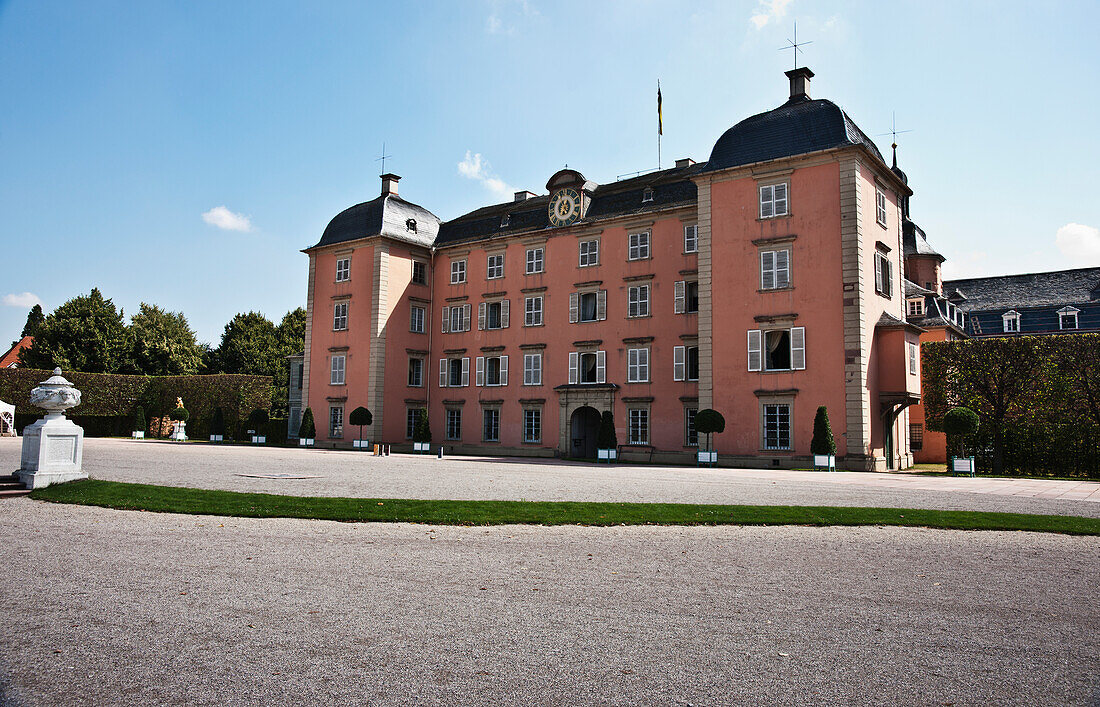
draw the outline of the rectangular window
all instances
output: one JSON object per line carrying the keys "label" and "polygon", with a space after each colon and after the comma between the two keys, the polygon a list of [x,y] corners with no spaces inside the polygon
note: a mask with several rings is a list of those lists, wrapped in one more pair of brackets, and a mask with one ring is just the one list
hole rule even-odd
{"label": "rectangular window", "polygon": [[759,186],[760,218],[769,218],[788,215],[788,188],[786,183]]}
{"label": "rectangular window", "polygon": [[1013,310],[1002,315],[1003,325],[1003,331],[1006,333],[1015,333],[1020,331],[1020,322],[1021,318],[1019,314]]}
{"label": "rectangular window", "polygon": [[699,350],[698,346],[676,346],[674,349],[674,366],[673,368],[674,380],[679,381],[687,380],[692,381],[697,381],[699,377]]}
{"label": "rectangular window", "polygon": [[427,266],[425,262],[413,260],[412,263],[412,274],[411,279],[414,284],[423,285],[427,284]]}
{"label": "rectangular window", "polygon": [[538,386],[542,385],[542,353],[530,353],[524,355],[524,385],[529,386]]}
{"label": "rectangular window", "polygon": [[685,408],[685,446],[698,446],[698,433],[695,426],[696,408]]}
{"label": "rectangular window", "polygon": [[423,408],[407,408],[406,423],[406,439],[412,439],[419,424],[421,417],[424,413]]}
{"label": "rectangular window", "polygon": [[887,254],[880,251],[876,251],[875,256],[875,288],[876,292],[887,297],[892,297],[892,264]]}
{"label": "rectangular window", "polygon": [[647,445],[649,442],[649,411],[646,409],[632,409],[628,411],[628,444],[635,445]]}
{"label": "rectangular window", "polygon": [[790,405],[784,404],[765,404],[763,408],[764,422],[764,449],[769,450],[791,450],[791,418]]}
{"label": "rectangular window", "polygon": [[448,308],[444,308],[449,310],[449,331],[454,332],[461,332],[466,330],[466,322],[465,311],[466,305],[456,306]]}
{"label": "rectangular window", "polygon": [[587,322],[604,320],[606,316],[606,289],[592,292],[574,292],[570,294],[570,322]]}
{"label": "rectangular window", "polygon": [[440,360],[440,374],[439,387],[461,387],[469,385],[469,357],[462,358],[445,358]]}
{"label": "rectangular window", "polygon": [[498,279],[503,277],[504,273],[504,254],[495,254],[487,256],[487,279]]}
{"label": "rectangular window", "polygon": [[876,219],[877,223],[885,227],[887,224],[887,215],[886,206],[887,202],[885,193],[880,189],[876,189]]}
{"label": "rectangular window", "polygon": [[423,387],[423,376],[424,360],[421,358],[410,358],[408,370],[408,386],[413,387]]}
{"label": "rectangular window", "polygon": [[594,352],[569,352],[569,372],[568,383],[573,384],[606,383],[606,351],[596,351]]}
{"label": "rectangular window", "polygon": [[541,326],[543,323],[543,296],[525,297],[525,326]]}
{"label": "rectangular window", "polygon": [[348,327],[348,302],[339,302],[334,305],[333,329],[336,331],[346,330]]}
{"label": "rectangular window", "polygon": [[1059,311],[1059,327],[1063,330],[1072,330],[1078,328],[1078,314],[1079,310],[1073,309],[1067,310],[1063,310]]}
{"label": "rectangular window", "polygon": [[467,261],[463,259],[464,260],[456,260],[451,262],[451,276],[450,280],[451,284],[460,284],[466,282],[466,269]]}
{"label": "rectangular window", "polygon": [[910,447],[912,451],[922,451],[923,447],[923,424],[917,423],[911,423],[909,427],[910,435]]}
{"label": "rectangular window", "polygon": [[698,252],[698,225],[688,225],[684,227],[684,253],[694,253]]}
{"label": "rectangular window", "polygon": [[304,364],[300,363],[297,364],[296,377],[296,387],[299,391],[303,389],[304,379]]}
{"label": "rectangular window", "polygon": [[447,440],[461,440],[461,427],[462,417],[460,408],[450,408],[446,410],[446,427],[445,434]]}
{"label": "rectangular window", "polygon": [[410,331],[416,333],[425,333],[426,321],[426,308],[414,305],[410,309]]}
{"label": "rectangular window", "polygon": [[583,241],[579,243],[579,266],[582,267],[594,266],[599,264],[599,240],[590,240],[588,241]]}
{"label": "rectangular window", "polygon": [[628,374],[627,381],[631,383],[640,383],[649,382],[649,348],[632,348],[627,350],[628,356]]}
{"label": "rectangular window", "polygon": [[523,436],[524,443],[541,443],[541,409],[533,408],[535,409],[524,409]]}
{"label": "rectangular window", "polygon": [[805,327],[794,327],[789,329],[761,330],[748,330],[748,371],[805,370]]}
{"label": "rectangular window", "polygon": [[910,342],[908,343],[909,365],[909,373],[912,375],[917,375],[919,370],[919,348],[917,344]]}
{"label": "rectangular window", "polygon": [[924,299],[910,299],[907,303],[907,308],[908,316],[913,317],[923,316],[924,312]]}
{"label": "rectangular window", "polygon": [[628,254],[628,259],[633,260],[648,259],[650,256],[650,233],[648,232],[631,233],[628,237],[629,241]]}
{"label": "rectangular window", "polygon": [[329,438],[341,438],[342,434],[344,409],[342,405],[335,405],[330,406],[329,429]]}
{"label": "rectangular window", "polygon": [[761,289],[766,290],[787,288],[790,284],[790,250],[784,250],[760,251]]}
{"label": "rectangular window", "polygon": [[336,281],[341,282],[350,281],[350,258],[343,258],[341,259],[337,259],[336,264]]}
{"label": "rectangular window", "polygon": [[490,357],[476,357],[475,386],[506,386],[508,373],[508,356],[494,356]]}
{"label": "rectangular window", "polygon": [[649,285],[641,285],[628,288],[628,317],[646,317],[650,315],[649,300]]}
{"label": "rectangular window", "polygon": [[534,274],[544,272],[544,248],[532,248],[526,250],[526,274]]}
{"label": "rectangular window", "polygon": [[345,369],[346,359],[344,355],[333,355],[331,359],[330,382],[331,385],[345,385]]}
{"label": "rectangular window", "polygon": [[500,410],[496,408],[488,408],[483,410],[483,441],[488,442],[499,442],[500,422]]}
{"label": "rectangular window", "polygon": [[509,326],[510,300],[498,300],[491,302],[482,302],[479,306],[479,330],[492,330],[506,328]]}

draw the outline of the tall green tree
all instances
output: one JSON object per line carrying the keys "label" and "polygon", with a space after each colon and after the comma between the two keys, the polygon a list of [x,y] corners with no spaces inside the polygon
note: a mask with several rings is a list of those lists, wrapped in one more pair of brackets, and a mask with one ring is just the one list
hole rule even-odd
{"label": "tall green tree", "polygon": [[32,346],[20,352],[19,363],[20,367],[49,369],[58,366],[66,370],[96,373],[130,373],[135,371],[130,355],[130,338],[123,312],[116,308],[112,300],[105,298],[97,288],[93,288],[89,294],[76,297],[68,301],[49,314],[41,324]]}
{"label": "tall green tree", "polygon": [[188,375],[196,373],[199,369],[203,350],[196,341],[195,334],[182,313],[168,312],[155,305],[142,303],[138,313],[132,317],[130,331],[133,345],[132,356],[134,364],[139,372],[148,375]]}
{"label": "tall green tree", "polygon": [[275,325],[261,313],[253,311],[236,315],[225,327],[216,355],[218,372],[234,374],[248,374],[273,376],[275,372],[275,360],[278,354],[277,338]]}
{"label": "tall green tree", "polygon": [[26,322],[21,334],[21,338],[28,336],[36,336],[45,320],[45,316],[42,308],[40,304],[35,304],[31,309],[28,314]]}

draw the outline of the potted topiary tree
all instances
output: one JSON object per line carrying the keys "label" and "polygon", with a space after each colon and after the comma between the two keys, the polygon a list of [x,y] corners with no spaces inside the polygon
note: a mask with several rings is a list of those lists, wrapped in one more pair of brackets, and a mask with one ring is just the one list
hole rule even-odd
{"label": "potted topiary tree", "polygon": [[265,409],[256,409],[249,415],[248,420],[251,436],[251,440],[253,444],[266,444],[266,429],[269,419],[269,412]]}
{"label": "potted topiary tree", "polygon": [[169,412],[169,417],[173,422],[173,431],[169,439],[175,441],[187,441],[186,430],[186,422],[189,418],[190,413],[181,404]]}
{"label": "potted topiary tree", "polygon": [[814,465],[832,471],[836,471],[835,459],[836,444],[831,429],[826,406],[819,406],[815,415],[813,437],[811,443],[811,452],[814,456]]}
{"label": "potted topiary tree", "polygon": [[348,419],[350,424],[359,427],[359,439],[353,441],[353,448],[369,448],[370,445],[369,440],[363,440],[362,435],[362,430],[363,426],[370,426],[373,421],[373,415],[367,408],[360,406],[354,409],[350,414]]}
{"label": "potted topiary tree", "polygon": [[313,414],[311,408],[307,406],[301,420],[298,434],[300,446],[307,447],[314,446],[315,438],[315,424]]}
{"label": "potted topiary tree", "polygon": [[223,411],[221,407],[216,407],[212,415],[210,427],[210,442],[222,442],[224,438],[225,423]]}
{"label": "potted topiary tree", "polygon": [[145,431],[147,426],[144,409],[140,404],[135,408],[132,423],[132,438],[137,439],[144,439]]}
{"label": "potted topiary tree", "polygon": [[419,413],[416,427],[414,431],[414,451],[424,453],[430,452],[432,437],[427,410],[422,408]]}
{"label": "potted topiary tree", "polygon": [[597,461],[605,460],[609,463],[617,458],[617,438],[614,423],[613,412],[609,410],[602,412],[600,425],[597,436]]}
{"label": "potted topiary tree", "polygon": [[[967,473],[971,476],[975,475],[975,464],[973,456],[967,457],[965,447],[965,439],[976,433],[980,424],[980,419],[975,412],[965,407],[957,407],[948,411],[943,417],[943,430],[947,436],[949,455],[949,471],[956,473]],[[960,457],[954,457],[956,449],[960,452]]]}
{"label": "potted topiary tree", "polygon": [[698,463],[715,465],[717,461],[717,452],[711,449],[711,434],[724,432],[725,424],[724,416],[717,411],[709,408],[697,411],[695,418],[695,426],[697,434],[702,433],[707,435],[706,449],[698,452]]}

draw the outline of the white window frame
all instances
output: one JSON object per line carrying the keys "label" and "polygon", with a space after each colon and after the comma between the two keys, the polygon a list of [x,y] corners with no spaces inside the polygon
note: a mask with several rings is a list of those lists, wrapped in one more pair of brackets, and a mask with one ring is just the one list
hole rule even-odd
{"label": "white window frame", "polygon": [[330,439],[337,439],[343,437],[344,406],[341,404],[330,404],[329,409],[330,414],[329,417],[328,434]]}
{"label": "white window frame", "polygon": [[[695,425],[695,417],[699,408],[684,408],[684,422],[685,442],[684,446],[691,447],[698,447],[699,443],[698,439],[699,435]],[[691,439],[694,435],[694,441]]]}
{"label": "white window frame", "polygon": [[426,308],[418,305],[412,305],[410,308],[410,332],[417,333],[426,333]]}
{"label": "white window frame", "polygon": [[599,239],[592,239],[590,240],[580,241],[578,245],[579,267],[591,267],[599,265]]}
{"label": "white window frame", "polygon": [[412,439],[415,435],[416,429],[419,425],[419,421],[424,411],[422,407],[416,406],[410,406],[406,408],[406,439]]}
{"label": "white window frame", "polygon": [[349,303],[346,301],[334,303],[333,318],[333,331],[347,331],[349,316],[348,318]]}
{"label": "white window frame", "polygon": [[[1075,330],[1079,329],[1079,314],[1080,310],[1073,307],[1067,306],[1059,310],[1058,309],[1059,330]],[[1066,326],[1065,321],[1072,318],[1072,326]]]}
{"label": "white window frame", "polygon": [[628,234],[628,261],[650,259],[650,253],[651,231],[641,231]]}
{"label": "white window frame", "polygon": [[649,408],[630,408],[627,412],[627,444],[632,445],[648,445],[650,437],[649,434]]}
{"label": "white window frame", "polygon": [[764,250],[760,250],[760,288],[764,290],[783,289],[790,287],[790,259],[791,253],[790,249]]}
{"label": "white window frame", "polygon": [[[415,259],[411,261],[411,266],[410,281],[414,284],[423,285],[427,285],[428,278],[427,263],[424,261]],[[420,266],[422,278],[418,281],[417,277],[417,266]]]}
{"label": "white window frame", "polygon": [[650,373],[649,358],[650,350],[647,346],[640,348],[631,348],[627,350],[627,383],[650,383]]}
{"label": "white window frame", "polygon": [[346,385],[346,356],[343,354],[335,354],[331,357],[330,366],[330,385]]}
{"label": "white window frame", "polygon": [[448,407],[445,413],[444,428],[445,439],[452,441],[460,441],[462,436],[462,409],[458,407]]}
{"label": "white window frame", "polygon": [[907,301],[907,312],[908,316],[913,317],[924,316],[924,297],[920,298],[912,298]]}
{"label": "white window frame", "polygon": [[543,326],[543,296],[538,295],[534,296],[525,297],[524,326],[528,327]]}
{"label": "white window frame", "polygon": [[650,288],[649,284],[642,284],[628,287],[628,305],[627,314],[628,318],[641,318],[650,316]]}
{"label": "white window frame", "polygon": [[350,258],[340,258],[336,260],[336,282],[345,282],[350,281]]}
{"label": "white window frame", "polygon": [[[478,326],[479,330],[497,330],[508,329],[510,322],[510,300],[506,299],[485,301],[479,303]],[[496,321],[497,326],[490,326],[490,313],[493,308],[497,308],[499,311]]]}
{"label": "white window frame", "polygon": [[528,386],[542,386],[542,367],[543,357],[541,352],[524,354],[524,372],[523,385]]}
{"label": "white window frame", "polygon": [[914,375],[919,375],[919,345],[913,342],[907,342],[908,348],[909,374]]}
{"label": "white window frame", "polygon": [[[424,387],[425,361],[424,357],[420,356],[409,356],[409,375],[407,385],[409,387]],[[413,362],[417,362],[419,365],[417,382],[413,381]]]}
{"label": "white window frame", "polygon": [[[469,357],[447,357],[440,359],[439,380],[439,388],[460,387],[469,387]],[[456,384],[451,383],[452,362],[458,361],[458,378],[459,382]]]}
{"label": "white window frame", "polygon": [[487,256],[486,275],[486,279],[500,279],[504,277],[504,253],[495,253]]}
{"label": "white window frame", "polygon": [[882,295],[888,298],[892,298],[893,288],[893,264],[888,253],[876,249],[874,256],[875,290],[878,294]]}
{"label": "white window frame", "polygon": [[[589,385],[606,383],[606,352],[602,350],[590,351],[575,351],[569,352],[569,365],[568,384],[574,384]],[[583,370],[581,365],[586,355],[595,355],[594,375],[596,380],[592,381],[581,381]]]}
{"label": "white window frame", "polygon": [[545,262],[545,254],[543,246],[536,248],[529,248],[526,252],[526,267],[525,274],[535,274],[544,272]]}
{"label": "white window frame", "polygon": [[[761,404],[762,426],[762,448],[769,451],[789,451],[793,449],[793,442],[792,405],[788,403],[780,403],[766,402]],[[769,443],[768,426],[774,416],[775,438],[775,443]],[[784,417],[786,425],[786,446],[783,445]]]}
{"label": "white window frame", "polygon": [[789,185],[785,182],[776,183],[759,186],[759,218],[763,219],[789,216]]}
{"label": "white window frame", "polygon": [[[606,319],[606,308],[607,290],[585,290],[570,293],[570,304],[569,319],[571,323],[586,323],[596,321],[601,321]],[[582,297],[592,294],[595,298],[595,319],[580,318],[583,312]]]}
{"label": "white window frame", "polygon": [[[482,409],[482,442],[500,442],[501,415],[501,409],[498,407],[486,407]],[[493,419],[492,428],[488,426],[490,415]],[[494,434],[488,434],[490,428]]]}
{"label": "white window frame", "polygon": [[1018,311],[1010,310],[1002,315],[1003,329],[1003,333],[1019,333],[1021,330],[1022,317]]}
{"label": "white window frame", "polygon": [[542,409],[534,407],[523,408],[523,427],[522,431],[524,443],[533,444],[537,444],[541,443],[542,422]]}
{"label": "white window frame", "polygon": [[[806,366],[806,339],[804,326],[763,330],[749,330],[747,338],[748,354],[748,371],[775,372],[805,370]],[[765,349],[768,332],[788,331],[790,349],[789,356],[790,368],[767,368],[766,363],[767,358]]]}
{"label": "white window frame", "polygon": [[[508,377],[509,357],[506,355],[490,356],[485,357],[481,356],[476,357],[475,368],[475,386],[480,387],[506,387],[508,382]],[[496,362],[497,378],[496,382],[490,382],[489,374],[494,361]]]}
{"label": "white window frame", "polygon": [[684,253],[698,253],[698,224],[684,225]]}
{"label": "white window frame", "polygon": [[451,273],[450,282],[452,285],[465,283],[467,278],[467,260],[465,259],[451,260]]}
{"label": "white window frame", "polygon": [[883,227],[887,226],[886,196],[884,192],[881,188],[876,188],[876,222]]}

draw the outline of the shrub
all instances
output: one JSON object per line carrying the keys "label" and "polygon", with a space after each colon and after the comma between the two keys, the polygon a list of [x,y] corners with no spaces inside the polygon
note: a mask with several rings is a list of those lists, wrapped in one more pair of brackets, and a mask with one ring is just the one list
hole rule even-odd
{"label": "shrub", "polygon": [[184,407],[176,407],[169,412],[169,418],[176,422],[185,422],[190,418],[190,414]]}
{"label": "shrub", "polygon": [[373,415],[366,407],[358,406],[349,414],[349,424],[361,427],[364,426],[370,426],[373,421]]}
{"label": "shrub", "polygon": [[717,411],[709,408],[697,411],[695,419],[695,425],[697,433],[703,433],[707,435],[707,450],[711,449],[711,435],[715,433],[720,433],[724,431],[725,425],[725,421],[723,415]]}
{"label": "shrub", "polygon": [[427,409],[421,409],[419,413],[416,427],[414,431],[413,442],[431,443],[432,439],[428,414]]}
{"label": "shrub", "polygon": [[597,440],[597,447],[600,449],[617,449],[617,438],[614,423],[613,412],[609,410],[602,413],[600,426],[598,431]]}
{"label": "shrub", "polygon": [[225,435],[225,421],[223,411],[221,407],[218,407],[214,409],[211,419],[210,427],[209,431],[211,435]]}
{"label": "shrub", "polygon": [[299,438],[310,439],[316,438],[315,437],[316,432],[314,419],[312,411],[310,407],[307,407],[302,417],[299,429]]}
{"label": "shrub", "polygon": [[268,423],[270,418],[267,410],[260,408],[252,411],[249,415],[247,420],[250,428],[256,430],[257,434],[264,434],[264,430]]}
{"label": "shrub", "polygon": [[145,432],[147,425],[144,408],[138,404],[134,411],[132,426],[132,431],[137,432]]}
{"label": "shrub", "polygon": [[831,429],[826,406],[819,406],[815,415],[813,436],[811,443],[811,453],[818,455],[835,455],[836,449],[836,444]]}
{"label": "shrub", "polygon": [[971,436],[977,432],[980,423],[978,415],[967,407],[955,407],[945,414],[943,420],[943,428],[948,437],[948,445],[950,452],[958,448],[961,456],[966,456],[965,447],[966,438]]}

